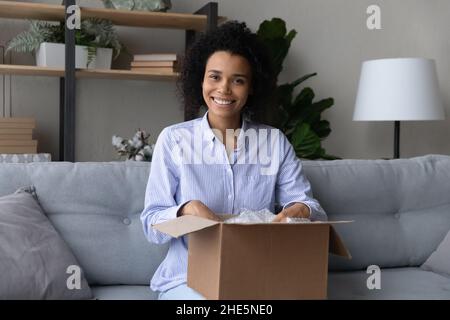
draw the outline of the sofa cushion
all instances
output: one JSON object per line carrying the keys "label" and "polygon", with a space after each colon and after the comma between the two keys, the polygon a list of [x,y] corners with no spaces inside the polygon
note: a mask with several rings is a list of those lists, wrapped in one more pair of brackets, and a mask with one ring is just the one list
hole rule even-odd
{"label": "sofa cushion", "polygon": [[91,287],[95,299],[100,300],[157,300],[158,294],[150,289],[148,285],[135,286],[131,285],[110,285],[108,286],[95,286]]}
{"label": "sofa cushion", "polygon": [[18,164],[1,164],[0,169],[0,195],[11,193],[12,188],[27,184],[35,185],[41,206],[56,229],[73,251],[84,271],[90,285],[114,285],[118,284],[141,285],[149,285],[152,276],[166,254],[168,245],[158,245],[149,243],[144,236],[140,215],[144,205],[145,189],[151,165],[147,162],[121,161],[119,162],[81,162],[77,163],[57,162]]}
{"label": "sofa cushion", "polygon": [[401,267],[420,267],[436,248],[450,228],[450,157],[442,155],[429,155],[407,159],[383,160],[360,160],[304,161],[305,173],[311,183],[314,194],[328,215],[329,220],[353,220],[353,223],[337,225],[336,229],[352,255],[351,261],[330,255],[330,270],[338,271],[349,270],[362,270],[375,263],[382,268]]}
{"label": "sofa cushion", "polygon": [[421,267],[425,270],[432,271],[441,274],[445,276],[450,277],[450,230],[437,248],[425,262]]}
{"label": "sofa cushion", "polygon": [[[75,257],[48,220],[35,197],[34,188],[30,187],[21,189],[11,195],[0,197],[0,300],[5,299],[87,299],[91,298],[91,292]],[[71,266],[75,266],[75,272],[67,269]]]}
{"label": "sofa cushion", "polygon": [[410,299],[439,300],[450,300],[450,278],[431,272],[425,271],[419,268],[387,268],[381,269],[380,280],[381,288],[369,290],[367,287],[367,279],[372,275],[362,271],[338,272],[330,272],[328,279],[328,299],[359,299],[363,300],[367,299],[406,300]]}

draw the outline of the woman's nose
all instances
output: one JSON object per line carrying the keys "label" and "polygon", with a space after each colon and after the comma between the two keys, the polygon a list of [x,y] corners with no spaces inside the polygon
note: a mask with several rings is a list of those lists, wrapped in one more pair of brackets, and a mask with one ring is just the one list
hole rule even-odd
{"label": "woman's nose", "polygon": [[220,84],[219,88],[219,92],[223,94],[230,94],[231,92],[230,86],[229,85],[227,81],[224,81]]}

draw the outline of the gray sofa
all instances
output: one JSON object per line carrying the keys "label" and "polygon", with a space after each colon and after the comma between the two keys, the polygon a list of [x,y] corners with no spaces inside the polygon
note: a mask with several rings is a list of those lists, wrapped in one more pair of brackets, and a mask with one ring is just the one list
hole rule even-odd
{"label": "gray sofa", "polygon": [[[304,170],[313,187],[314,194],[327,212],[330,220],[355,220],[352,224],[340,225],[336,227],[353,257],[352,261],[330,255],[328,295],[329,299],[450,299],[450,278],[419,268],[436,248],[450,229],[450,156],[430,155],[410,159],[378,160],[303,161]],[[167,247],[148,243],[144,237],[140,220],[150,163],[136,162],[82,163],[50,162],[46,163],[14,164],[0,164],[0,196],[9,194],[23,186],[34,185],[42,207],[57,230],[69,245],[83,269],[94,294],[97,299],[156,299],[156,294],[149,289],[149,282],[155,270],[164,257]],[[381,269],[381,289],[368,290],[366,283],[369,276],[365,269],[370,265],[378,265]]]}

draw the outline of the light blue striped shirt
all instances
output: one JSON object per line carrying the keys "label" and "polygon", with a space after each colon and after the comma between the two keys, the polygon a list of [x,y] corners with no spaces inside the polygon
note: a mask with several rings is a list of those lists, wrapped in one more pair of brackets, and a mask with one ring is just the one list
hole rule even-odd
{"label": "light blue striped shirt", "polygon": [[145,235],[149,242],[161,244],[170,241],[169,253],[156,271],[151,281],[151,289],[155,291],[165,291],[187,281],[187,237],[173,238],[152,228],[152,225],[176,218],[178,210],[189,200],[200,200],[217,214],[231,213],[238,214],[244,209],[257,210],[267,209],[274,213],[276,203],[286,208],[296,202],[302,202],[310,208],[311,220],[326,220],[327,216],[318,202],[314,199],[309,182],[303,174],[301,162],[296,156],[292,146],[282,132],[272,127],[243,120],[240,131],[236,133],[238,147],[228,155],[225,146],[210,127],[206,113],[203,117],[167,127],[161,133],[155,145],[145,197],[145,205],[141,217]]}

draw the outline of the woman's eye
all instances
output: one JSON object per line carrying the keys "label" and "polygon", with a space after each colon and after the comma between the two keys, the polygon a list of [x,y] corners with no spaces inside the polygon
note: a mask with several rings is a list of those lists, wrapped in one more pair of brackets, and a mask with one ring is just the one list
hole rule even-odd
{"label": "woman's eye", "polygon": [[244,84],[245,82],[245,80],[243,79],[236,79],[235,82],[239,84]]}
{"label": "woman's eye", "polygon": [[216,75],[213,74],[208,77],[214,80],[216,80],[220,77],[217,75]]}

